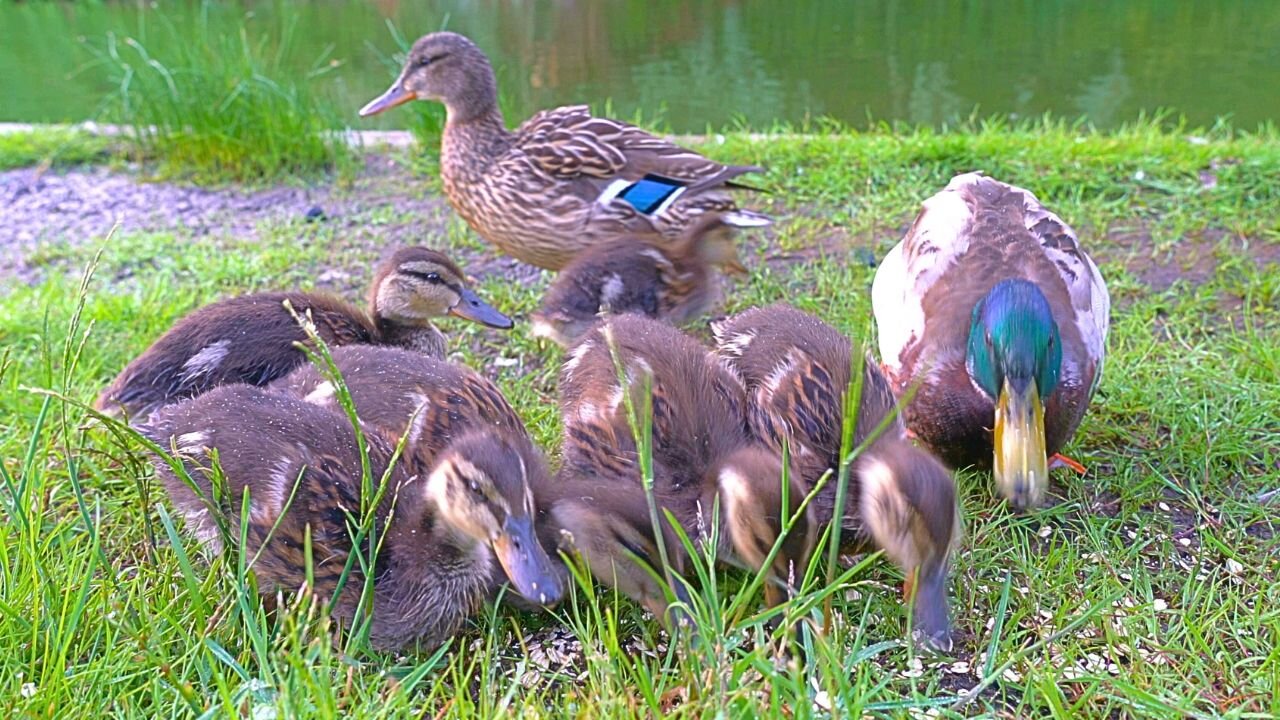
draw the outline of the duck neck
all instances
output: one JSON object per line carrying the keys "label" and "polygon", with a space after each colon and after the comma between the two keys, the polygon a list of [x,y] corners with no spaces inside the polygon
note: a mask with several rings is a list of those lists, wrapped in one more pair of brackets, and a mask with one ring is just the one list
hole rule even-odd
{"label": "duck neck", "polygon": [[511,144],[512,133],[506,128],[502,115],[495,102],[476,110],[463,111],[450,107],[442,141],[441,168],[443,178],[446,183],[457,181],[473,181],[484,175],[492,162],[507,151]]}
{"label": "duck neck", "polygon": [[391,322],[383,318],[376,318],[375,323],[378,336],[381,344],[401,347],[423,353],[434,358],[443,359],[447,353],[447,344],[443,333],[432,324],[418,325],[407,325]]}

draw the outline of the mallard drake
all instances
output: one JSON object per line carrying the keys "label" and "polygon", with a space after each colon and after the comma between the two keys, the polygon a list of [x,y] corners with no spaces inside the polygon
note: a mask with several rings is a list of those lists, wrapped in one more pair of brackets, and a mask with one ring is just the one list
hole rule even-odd
{"label": "mallard drake", "polygon": [[[530,488],[547,486],[549,474],[544,456],[533,442],[517,413],[493,383],[470,369],[412,351],[391,347],[358,345],[336,348],[330,354],[361,421],[378,428],[395,443],[404,438],[406,451],[428,466],[435,462],[457,437],[480,431],[518,460],[523,481]],[[335,384],[315,366],[308,363],[269,386],[329,410],[341,411]],[[557,584],[544,590],[548,597],[558,597],[568,574],[557,564]],[[495,591],[504,579],[502,568],[494,567]],[[508,549],[508,553],[527,552],[518,545]],[[536,586],[552,580],[545,576]],[[526,498],[533,507],[533,496]]]}
{"label": "mallard drake", "polygon": [[[914,603],[914,629],[927,645],[945,651],[951,648],[946,584],[952,549],[957,545],[961,529],[954,481],[949,471],[927,451],[915,446],[908,438],[887,379],[876,364],[863,363],[863,379],[852,441],[855,448],[867,443],[852,465],[841,524],[843,547],[856,551],[868,543],[880,549],[905,572],[904,597]],[[749,424],[755,437],[779,453],[787,445],[807,490],[831,472],[813,502],[816,521],[825,526],[834,518],[837,488],[835,478],[840,464],[845,395],[850,386],[852,350],[849,339],[819,318],[784,304],[752,309],[712,325],[722,363],[739,377],[746,389]]]}
{"label": "mallard drake", "polygon": [[368,117],[414,99],[443,102],[448,116],[442,138],[441,175],[444,191],[453,207],[476,232],[510,256],[539,267],[558,271],[582,250],[620,234],[656,232],[674,240],[698,213],[721,211],[727,224],[746,227],[769,224],[766,216],[737,208],[726,189],[743,187],[733,180],[760,167],[723,165],[623,122],[592,116],[587,106],[569,106],[538,112],[513,132],[507,129],[498,107],[496,78],[487,56],[469,39],[454,33],[437,31],[416,41],[398,78],[387,91],[359,110]]}
{"label": "mallard drake", "polygon": [[[559,375],[563,424],[562,468],[550,487],[534,489],[549,528],[566,531],[597,579],[627,593],[661,618],[666,618],[667,600],[643,563],[661,570],[640,473],[637,450],[623,398],[628,391],[642,408],[645,386],[651,392],[654,498],[664,518],[668,510],[691,539],[706,543],[712,536],[713,507],[719,502],[718,557],[754,571],[761,570],[788,517],[795,519],[770,567],[765,590],[767,603],[776,604],[803,578],[816,534],[810,513],[798,511],[805,494],[794,473],[787,487],[781,455],[751,440],[745,429],[743,388],[699,343],[664,323],[634,314],[607,318],[572,349]],[[685,560],[680,545],[665,525],[663,531],[673,572],[680,573]],[[621,387],[613,347],[625,372],[627,388]]]}
{"label": "mallard drake", "polygon": [[954,177],[944,190],[926,201],[905,238],[887,254],[875,276],[872,297],[882,360],[897,393],[914,393],[904,410],[909,429],[952,466],[993,467],[998,491],[1019,509],[1040,505],[1047,491],[1049,461],[1075,433],[1101,377],[1109,320],[1110,300],[1105,282],[1069,225],[1041,205],[1033,193],[972,172]]}
{"label": "mallard drake", "polygon": [[308,340],[306,334],[283,304],[287,300],[298,315],[310,315],[320,336],[330,346],[353,344],[381,344],[407,347],[440,358],[446,354],[445,338],[431,320],[451,314],[497,328],[511,328],[512,321],[479,298],[468,286],[462,270],[442,254],[426,248],[413,247],[396,250],[377,270],[369,292],[368,313],[334,296],[319,293],[271,292],[232,297],[200,308],[184,317],[127,366],[97,398],[95,408],[141,421],[159,407],[227,383],[266,384],[307,361],[305,353],[294,344]]}
{"label": "mallard drake", "polygon": [[707,213],[690,225],[684,236],[675,241],[665,241],[654,235],[628,235],[592,246],[576,257],[558,274],[544,296],[541,308],[530,317],[533,335],[547,338],[563,346],[569,346],[594,325],[602,311],[617,314],[635,313],[681,325],[706,311],[719,297],[721,289],[711,266],[719,266],[732,273],[741,274],[747,271],[739,260],[730,230],[719,213]]}
{"label": "mallard drake", "polygon": [[[177,453],[194,485],[189,485],[160,459],[155,464],[175,506],[185,516],[188,529],[217,551],[221,546],[219,526],[229,527],[232,539],[240,537],[241,499],[249,494],[246,554],[264,595],[295,591],[307,585],[309,561],[316,595],[323,599],[337,597],[332,615],[344,628],[353,625],[363,588],[362,560],[351,562],[348,582],[337,587],[352,550],[353,533],[361,515],[361,459],[354,429],[345,415],[285,393],[246,385],[228,385],[158,411],[141,430],[156,443]],[[494,554],[517,590],[536,602],[549,603],[559,598],[559,577],[534,534],[531,500],[522,450],[483,428],[456,434],[429,464],[410,452],[388,471],[394,444],[379,428],[364,424],[373,488],[386,476],[385,492],[373,510],[379,544],[376,557],[370,640],[375,649],[430,648],[447,640],[478,607],[491,588]],[[211,456],[215,451],[225,485],[224,494],[213,490]],[[370,552],[365,540],[360,552]]]}

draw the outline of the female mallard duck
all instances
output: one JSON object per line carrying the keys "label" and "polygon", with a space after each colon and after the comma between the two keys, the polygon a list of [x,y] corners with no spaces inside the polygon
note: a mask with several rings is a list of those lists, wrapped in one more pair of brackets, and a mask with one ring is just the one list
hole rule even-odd
{"label": "female mallard duck", "polygon": [[[928,645],[945,651],[951,649],[946,587],[950,556],[961,530],[953,476],[930,453],[913,445],[897,412],[897,405],[886,378],[875,364],[865,362],[852,448],[868,443],[854,461],[841,522],[843,545],[855,550],[870,541],[905,571],[904,598],[914,602],[914,629]],[[850,387],[851,343],[844,335],[811,314],[781,304],[749,310],[713,325],[721,361],[742,380],[747,392],[749,424],[755,437],[779,453],[788,446],[807,489],[831,472],[813,501],[816,520],[825,526],[835,516],[836,492],[835,474],[840,464],[845,392]]]}
{"label": "female mallard duck", "polygon": [[563,346],[569,346],[590,329],[602,311],[617,314],[635,313],[681,325],[706,311],[719,297],[719,285],[711,266],[718,265],[733,273],[746,273],[738,257],[729,228],[718,213],[707,213],[691,224],[681,239],[665,242],[651,234],[647,236],[629,235],[593,246],[579,255],[560,272],[544,296],[541,309],[531,317],[534,336],[546,337]]}
{"label": "female mallard duck", "polygon": [[[155,463],[174,503],[198,538],[219,550],[223,527],[232,539],[240,537],[241,501],[247,492],[249,499],[246,553],[265,596],[296,591],[314,579],[313,591],[322,599],[335,598],[333,618],[351,628],[362,598],[365,561],[351,558],[354,528],[363,511],[361,457],[355,431],[345,415],[284,393],[245,385],[228,385],[156,412],[142,431],[162,447],[174,449],[192,482],[181,479],[163,459]],[[447,640],[479,606],[491,588],[494,554],[517,590],[535,602],[552,603],[560,596],[557,572],[534,535],[530,494],[522,451],[483,429],[457,433],[429,463],[411,452],[390,468],[394,445],[378,428],[363,425],[373,485],[386,478],[385,492],[371,510],[379,540],[374,567],[370,640],[375,649],[429,648]],[[214,452],[225,483],[225,496],[214,489],[212,463]],[[349,567],[350,576],[340,588],[339,579]],[[357,552],[371,553],[366,540]]]}
{"label": "female mallard duck", "polygon": [[1068,225],[1041,205],[1031,192],[973,173],[955,176],[944,190],[926,201],[906,237],[887,255],[876,274],[872,294],[882,359],[897,393],[912,395],[905,408],[906,422],[913,433],[953,466],[993,466],[998,490],[1018,509],[1039,505],[1048,489],[1048,455],[1057,453],[1073,435],[1101,378],[1111,303],[1104,280]]}
{"label": "female mallard duck", "polygon": [[446,351],[445,337],[430,321],[451,314],[498,328],[511,328],[511,320],[481,300],[467,285],[463,271],[439,252],[418,247],[397,250],[376,272],[369,294],[369,314],[332,295],[297,292],[272,292],[233,297],[200,308],[184,317],[124,369],[99,396],[94,405],[103,412],[122,413],[139,421],[159,407],[228,383],[266,384],[305,362],[307,354],[294,344],[307,341],[307,335],[283,304],[287,300],[298,315],[310,315],[321,338],[330,346],[353,344],[381,344],[407,347],[442,358]]}
{"label": "female mallard duck", "polygon": [[726,190],[743,187],[732,180],[759,167],[723,165],[622,122],[592,116],[586,106],[567,106],[537,113],[513,132],[507,129],[498,107],[496,79],[488,58],[470,39],[454,33],[438,32],[421,37],[412,47],[400,76],[385,93],[360,110],[362,116],[373,115],[415,99],[440,101],[446,106],[447,120],[442,139],[441,178],[448,201],[475,231],[509,255],[536,266],[559,271],[580,251],[619,234],[656,232],[674,240],[696,215],[708,211],[722,211],[727,224],[747,227],[769,224],[765,215],[738,209]]}
{"label": "female mallard duck", "polygon": [[[741,385],[700,344],[668,325],[635,314],[607,318],[572,350],[559,378],[564,431],[562,469],[550,487],[534,488],[541,510],[547,511],[547,528],[566,531],[598,580],[616,586],[664,619],[667,599],[641,563],[661,569],[641,479],[637,449],[624,400],[628,392],[640,408],[647,388],[651,398],[653,494],[660,513],[670,512],[690,538],[705,542],[712,537],[713,506],[720,504],[719,557],[754,571],[764,570],[767,556],[790,518],[795,519],[769,569],[765,599],[773,606],[803,577],[816,534],[809,511],[797,512],[805,495],[793,472],[788,487],[780,454],[750,440],[744,421],[745,399]],[[665,524],[663,531],[673,570],[678,573],[684,562],[680,547]],[[627,387],[621,387],[614,354],[623,367]]]}

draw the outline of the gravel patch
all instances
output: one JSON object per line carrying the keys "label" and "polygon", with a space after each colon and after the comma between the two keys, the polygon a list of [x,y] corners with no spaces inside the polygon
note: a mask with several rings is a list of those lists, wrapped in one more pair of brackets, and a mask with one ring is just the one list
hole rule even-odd
{"label": "gravel patch", "polygon": [[[78,246],[100,242],[117,224],[121,233],[173,232],[179,242],[206,237],[256,238],[263,223],[309,220],[331,223],[341,229],[344,243],[368,248],[374,257],[394,245],[424,242],[428,237],[446,232],[451,213],[444,199],[426,193],[427,182],[390,155],[369,155],[364,171],[350,184],[340,187],[330,180],[251,189],[235,186],[209,188],[180,183],[143,181],[134,170],[94,166],[61,171],[29,168],[0,172],[0,278],[14,277],[24,282],[37,282],[45,269],[27,262],[41,246],[57,243]],[[491,271],[511,271],[495,257],[478,257]]]}

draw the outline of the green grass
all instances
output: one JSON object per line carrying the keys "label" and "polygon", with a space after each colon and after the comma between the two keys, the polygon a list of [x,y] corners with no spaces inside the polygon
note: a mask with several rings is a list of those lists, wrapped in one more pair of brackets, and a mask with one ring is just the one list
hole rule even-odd
{"label": "green grass", "polygon": [[[1280,263],[1279,140],[1273,135],[1164,131],[1147,122],[1110,135],[1050,124],[947,132],[839,132],[802,139],[729,137],[703,149],[723,160],[764,163],[779,224],[774,241],[749,240],[756,272],[728,295],[727,311],[783,299],[821,314],[859,341],[867,336],[871,273],[847,248],[852,241],[881,253],[894,242],[918,205],[954,172],[978,168],[1029,187],[1078,227],[1100,261],[1115,300],[1109,358],[1098,398],[1068,452],[1091,468],[1086,477],[1055,473],[1055,506],[1022,518],[994,500],[988,477],[961,475],[966,533],[951,585],[958,641],[954,658],[920,657],[901,643],[908,615],[894,592],[901,579],[889,564],[872,555],[831,588],[815,583],[785,611],[806,618],[830,594],[838,620],[827,637],[810,636],[806,661],[780,659],[758,598],[737,595],[750,579],[729,570],[706,575],[696,613],[706,644],[683,651],[627,600],[585,584],[551,617],[490,608],[441,657],[346,655],[335,649],[305,597],[272,619],[263,615],[233,556],[209,559],[180,533],[134,442],[86,425],[83,411],[32,389],[44,388],[83,402],[178,317],[200,303],[243,290],[309,285],[321,267],[352,269],[356,285],[367,281],[375,252],[337,223],[264,225],[255,238],[128,235],[107,242],[96,276],[82,296],[76,270],[90,263],[95,243],[76,237],[40,256],[48,279],[0,297],[0,459],[4,521],[0,526],[0,704],[6,716],[49,716],[77,711],[118,716],[305,717],[654,717],[826,717],[817,701],[835,703],[841,716],[981,715],[1079,717],[1270,717],[1280,712],[1280,549],[1274,536],[1278,506],[1259,503],[1258,495],[1280,488]],[[554,378],[560,354],[531,340],[521,327],[507,334],[449,321],[444,325],[458,359],[495,378],[553,458],[558,440]],[[478,292],[518,318],[535,309],[546,274],[537,284],[482,277]],[[474,238],[452,231],[420,238],[476,263]],[[586,648],[579,663],[564,669],[541,629]],[[1190,277],[1154,288],[1142,280],[1153,263],[1192,269]],[[1217,186],[1205,188],[1200,171],[1215,172]],[[963,705],[961,692],[982,689]]]}
{"label": "green grass", "polygon": [[176,25],[162,17],[141,20],[134,35],[110,34],[91,43],[100,62],[108,67],[116,89],[106,100],[105,118],[131,127],[131,144],[138,158],[154,160],[160,176],[182,176],[204,181],[264,181],[327,170],[352,171],[354,155],[344,139],[332,130],[346,126],[333,102],[325,95],[318,80],[333,69],[326,54],[315,58],[304,73],[294,69],[296,22],[268,23],[246,13],[238,23],[239,33],[225,33],[226,22],[211,21],[211,16],[237,11],[204,0],[200,12]]}
{"label": "green grass", "polygon": [[0,133],[0,171],[36,165],[46,165],[50,167],[63,167],[91,162],[102,159],[112,149],[112,142],[107,138],[76,130],[56,128],[36,128],[30,131]]}

